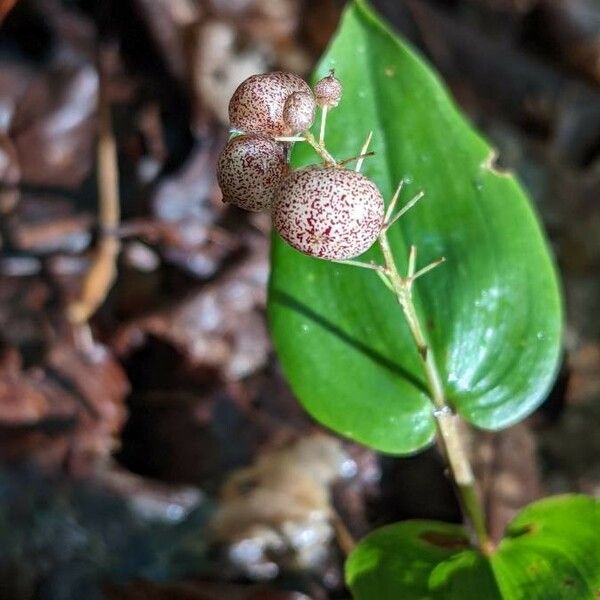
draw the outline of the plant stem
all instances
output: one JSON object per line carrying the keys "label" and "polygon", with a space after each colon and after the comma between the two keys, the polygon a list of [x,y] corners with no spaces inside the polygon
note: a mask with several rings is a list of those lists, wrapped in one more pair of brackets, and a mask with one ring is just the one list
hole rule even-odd
{"label": "plant stem", "polygon": [[432,403],[434,407],[433,414],[435,418],[439,441],[443,449],[464,515],[472,527],[476,538],[477,545],[483,554],[488,555],[495,549],[486,529],[484,514],[477,492],[475,478],[458,427],[458,418],[447,403],[440,375],[432,352],[431,352],[413,302],[412,293],[415,271],[415,247],[411,248],[408,277],[402,277],[397,269],[385,229],[381,234],[379,240],[389,278],[398,301],[401,307],[413,337],[423,366]]}
{"label": "plant stem", "polygon": [[328,152],[324,146],[319,143],[311,132],[307,130],[303,134],[305,141],[309,143],[317,153],[323,160],[327,166],[334,166],[337,164],[335,158]]}
{"label": "plant stem", "polygon": [[463,513],[472,526],[479,549],[487,557],[493,553],[495,546],[487,531],[484,513],[478,493],[474,476],[458,427],[459,417],[447,406],[442,410],[434,411],[440,441],[444,449],[457,492]]}
{"label": "plant stem", "polygon": [[324,146],[325,142],[324,143],[325,137],[326,123],[328,110],[328,106],[323,106],[321,110],[321,121],[320,125],[319,144],[320,146]]}

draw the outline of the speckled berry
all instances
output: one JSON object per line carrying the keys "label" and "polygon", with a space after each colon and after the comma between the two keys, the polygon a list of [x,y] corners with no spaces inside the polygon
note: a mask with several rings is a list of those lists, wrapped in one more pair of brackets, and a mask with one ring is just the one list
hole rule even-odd
{"label": "speckled berry", "polygon": [[244,209],[255,212],[270,207],[274,199],[274,195],[283,179],[289,171],[282,147],[272,139],[264,136],[254,135],[241,135],[231,139],[222,151],[217,164],[217,178],[223,194],[223,200]]}
{"label": "speckled berry", "polygon": [[289,133],[292,134],[302,132],[310,128],[314,121],[316,108],[316,103],[312,93],[300,92],[295,92],[288,97],[284,106],[283,119],[285,123],[289,128]]}
{"label": "speckled berry", "polygon": [[334,71],[332,70],[329,75],[319,81],[315,84],[314,91],[317,104],[321,107],[336,107],[341,99],[343,90],[341,82],[334,76]]}
{"label": "speckled berry", "polygon": [[284,106],[288,97],[295,92],[304,92],[312,95],[310,88],[306,82],[294,74],[285,72],[273,72],[265,74],[253,75],[240,84],[230,100],[229,109],[230,124],[234,128],[247,133],[256,133],[274,136],[283,136],[289,134],[289,129],[283,119]]}
{"label": "speckled berry", "polygon": [[284,180],[276,196],[272,211],[274,227],[289,244],[301,252],[319,258],[341,260],[353,258],[363,253],[375,242],[382,228],[384,216],[384,201],[376,185],[362,174],[347,169],[311,166],[294,172]]}

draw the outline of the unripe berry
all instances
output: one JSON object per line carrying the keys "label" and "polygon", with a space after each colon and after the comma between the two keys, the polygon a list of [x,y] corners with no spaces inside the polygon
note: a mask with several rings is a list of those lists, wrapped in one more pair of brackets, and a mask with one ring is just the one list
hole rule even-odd
{"label": "unripe berry", "polygon": [[382,228],[384,217],[384,201],[376,185],[361,173],[341,168],[312,166],[294,172],[284,180],[276,196],[272,211],[274,227],[289,244],[301,252],[319,258],[340,260],[349,259],[362,254],[375,242]]}
{"label": "unripe berry", "polygon": [[295,92],[303,92],[312,95],[312,91],[306,82],[294,74],[285,72],[272,72],[272,73],[253,75],[240,84],[232,96],[229,106],[229,115],[231,127],[247,133],[255,133],[274,136],[282,136],[289,134],[289,129],[283,118],[284,105],[288,97]]}
{"label": "unripe berry", "polygon": [[315,100],[312,93],[300,92],[295,92],[287,98],[284,105],[283,120],[289,129],[289,133],[292,134],[304,131],[310,128],[314,121],[316,106]]}
{"label": "unripe berry", "polygon": [[334,76],[334,71],[332,70],[327,77],[323,78],[315,84],[314,91],[317,104],[321,107],[336,107],[341,99],[343,90],[341,82]]}
{"label": "unripe berry", "polygon": [[217,164],[217,178],[223,194],[223,200],[244,209],[255,212],[270,207],[274,199],[274,195],[283,179],[287,174],[289,170],[282,147],[272,139],[264,136],[254,135],[241,135],[231,139],[222,151]]}

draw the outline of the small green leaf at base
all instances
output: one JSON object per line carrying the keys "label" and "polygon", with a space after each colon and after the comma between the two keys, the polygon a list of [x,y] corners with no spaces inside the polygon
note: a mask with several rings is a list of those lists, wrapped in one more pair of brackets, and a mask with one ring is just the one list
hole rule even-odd
{"label": "small green leaf at base", "polygon": [[598,600],[600,593],[600,501],[590,497],[573,495],[548,498],[526,507],[509,525],[504,538],[489,558],[470,548],[466,530],[461,526],[429,521],[409,521],[381,528],[365,537],[347,560],[346,578],[356,600],[570,600]]}

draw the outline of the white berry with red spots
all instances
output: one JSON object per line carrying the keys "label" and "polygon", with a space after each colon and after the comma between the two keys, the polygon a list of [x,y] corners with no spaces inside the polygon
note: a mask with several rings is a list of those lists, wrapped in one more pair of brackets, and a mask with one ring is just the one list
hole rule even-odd
{"label": "white berry with red spots", "polygon": [[382,229],[384,218],[384,201],[376,185],[362,174],[347,169],[311,166],[294,172],[284,180],[276,196],[272,211],[274,227],[286,242],[301,252],[318,258],[340,260],[350,259],[363,253],[376,241]]}
{"label": "white berry with red spots", "polygon": [[272,73],[253,75],[240,84],[232,96],[229,106],[229,113],[230,123],[232,127],[246,133],[255,133],[273,136],[284,136],[289,134],[289,128],[286,124],[283,117],[285,102],[290,95],[296,92],[306,93],[312,95],[312,91],[305,81],[292,73],[282,72],[272,72]]}
{"label": "white berry with red spots", "polygon": [[334,75],[334,71],[330,71],[330,74],[316,83],[314,89],[317,104],[321,107],[327,107],[329,108],[336,107],[341,99],[343,90],[342,84]]}
{"label": "white berry with red spots", "polygon": [[222,151],[217,164],[217,178],[223,194],[223,200],[246,210],[256,212],[271,207],[276,191],[289,170],[282,147],[272,139],[264,136],[254,135],[241,135],[231,139]]}
{"label": "white berry with red spots", "polygon": [[289,134],[302,132],[310,128],[314,121],[316,108],[316,103],[312,93],[300,92],[295,92],[289,96],[285,102],[283,116],[284,121],[289,128]]}

